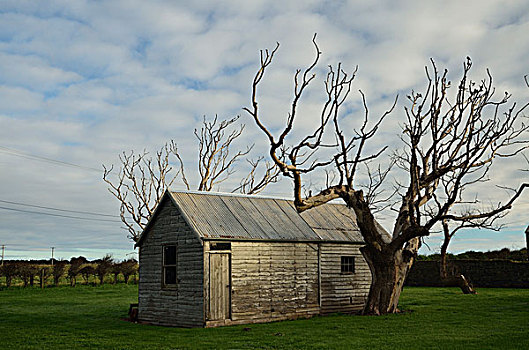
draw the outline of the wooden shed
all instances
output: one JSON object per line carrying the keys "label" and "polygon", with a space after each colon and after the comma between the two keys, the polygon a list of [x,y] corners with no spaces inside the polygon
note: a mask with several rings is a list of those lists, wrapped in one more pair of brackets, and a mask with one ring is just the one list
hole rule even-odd
{"label": "wooden shed", "polygon": [[363,243],[352,211],[340,204],[326,204],[299,214],[290,200],[252,196],[190,192],[168,192],[164,195],[136,245],[140,248],[139,255],[139,300],[138,317],[140,321],[161,325],[188,327],[209,327],[222,325],[264,322],[339,312],[350,313],[361,310],[366,300],[371,281],[370,271],[359,249]]}

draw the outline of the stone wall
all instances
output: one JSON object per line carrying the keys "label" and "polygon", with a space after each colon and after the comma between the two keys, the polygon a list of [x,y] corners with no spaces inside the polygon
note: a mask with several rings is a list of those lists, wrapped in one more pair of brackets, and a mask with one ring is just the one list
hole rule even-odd
{"label": "stone wall", "polygon": [[[516,262],[505,260],[456,260],[449,262],[449,269],[462,274],[469,279],[474,287],[499,287],[522,288],[529,288],[529,262]],[[416,261],[413,266],[406,281],[406,285],[413,286],[442,286],[439,276],[439,261]]]}

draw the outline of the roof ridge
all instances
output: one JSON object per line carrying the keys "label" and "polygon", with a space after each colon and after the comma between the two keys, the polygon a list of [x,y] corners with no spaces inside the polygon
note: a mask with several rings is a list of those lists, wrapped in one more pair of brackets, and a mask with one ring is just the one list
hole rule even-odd
{"label": "roof ridge", "polygon": [[209,191],[187,190],[175,190],[169,189],[170,193],[175,193],[194,194],[203,195],[226,196],[232,197],[251,198],[276,199],[292,201],[294,199],[278,196],[269,195],[263,194],[249,194],[235,193],[227,192]]}
{"label": "roof ridge", "polygon": [[[287,201],[294,202],[294,198],[288,198],[280,196],[276,196],[264,194],[247,194],[227,192],[211,191],[186,190],[177,190],[167,189],[172,193],[194,194],[199,195],[225,196],[227,197],[250,198],[270,199],[277,200],[283,200]],[[333,201],[328,202],[324,204],[347,206],[343,203],[337,203]]]}

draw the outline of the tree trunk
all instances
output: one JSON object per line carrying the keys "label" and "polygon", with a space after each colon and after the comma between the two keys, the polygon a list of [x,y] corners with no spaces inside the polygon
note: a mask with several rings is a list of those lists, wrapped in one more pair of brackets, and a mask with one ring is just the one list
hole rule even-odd
{"label": "tree trunk", "polygon": [[445,234],[445,239],[441,247],[440,256],[440,278],[442,283],[446,286],[455,286],[459,287],[464,294],[477,294],[465,276],[457,272],[448,273],[447,249],[451,238],[447,238]]}
{"label": "tree trunk", "polygon": [[468,280],[466,279],[464,275],[460,274],[457,277],[459,282],[458,285],[464,294],[477,294],[477,293],[470,284]]}
{"label": "tree trunk", "polygon": [[449,241],[445,239],[441,247],[440,256],[440,276],[441,280],[445,280],[448,278],[447,263],[447,249],[449,242]]}
{"label": "tree trunk", "polygon": [[392,253],[370,249],[366,246],[362,247],[362,252],[367,262],[372,274],[372,281],[367,301],[364,307],[363,315],[379,315],[399,312],[398,304],[405,280],[412,265],[420,244],[419,238],[414,238],[404,248]]}
{"label": "tree trunk", "polygon": [[[406,241],[401,240],[384,238],[386,234],[381,232],[361,191],[351,191],[346,189],[338,194],[356,214],[357,224],[366,244],[361,249],[371,272],[372,280],[367,300],[362,314],[369,315],[379,315],[398,312],[398,302],[407,276],[421,243],[418,237],[425,235],[421,232],[417,232],[416,238],[412,238]],[[401,234],[407,225],[405,221],[399,224]]]}

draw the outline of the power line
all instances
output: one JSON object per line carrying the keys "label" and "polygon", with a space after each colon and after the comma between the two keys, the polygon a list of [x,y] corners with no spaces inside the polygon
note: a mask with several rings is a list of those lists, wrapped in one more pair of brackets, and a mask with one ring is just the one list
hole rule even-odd
{"label": "power line", "polygon": [[21,151],[14,149],[1,146],[0,145],[0,151],[7,153],[11,155],[29,159],[37,160],[54,164],[58,165],[67,166],[83,169],[100,173],[102,173],[102,169],[98,169],[94,168],[63,161],[36,155]]}
{"label": "power line", "polygon": [[51,207],[36,205],[11,201],[3,200],[0,199],[0,202],[17,205],[31,207],[56,211],[83,214],[108,217],[119,218],[119,216],[115,215],[106,214],[84,211],[70,210]]}
{"label": "power line", "polygon": [[[95,168],[72,163],[32,154],[4,146],[0,146],[0,152],[8,153],[8,154],[28,159],[38,160],[58,165],[74,167],[92,171],[101,174],[103,173],[103,169],[99,169]],[[265,192],[267,193],[262,195],[275,195],[287,198],[291,196],[290,192]],[[182,185],[176,185],[176,184],[170,187],[175,188],[179,188],[184,190],[188,190]]]}
{"label": "power line", "polygon": [[90,218],[80,217],[76,216],[72,216],[57,214],[48,213],[19,209],[11,208],[0,206],[0,209],[8,210],[27,213],[45,215],[57,217],[69,218],[82,220],[93,221],[101,222],[101,221],[117,223],[121,221],[115,220],[100,219]]}

